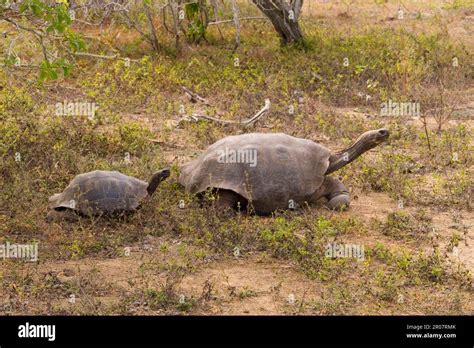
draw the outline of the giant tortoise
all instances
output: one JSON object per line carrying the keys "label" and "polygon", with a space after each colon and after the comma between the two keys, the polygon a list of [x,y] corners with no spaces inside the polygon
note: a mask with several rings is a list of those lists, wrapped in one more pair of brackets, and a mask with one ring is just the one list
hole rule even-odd
{"label": "giant tortoise", "polygon": [[52,210],[48,213],[47,220],[76,220],[78,215],[86,216],[115,215],[123,213],[131,212],[137,209],[143,200],[153,194],[161,181],[165,180],[170,174],[170,170],[166,168],[159,171],[153,175],[148,183],[133,177],[125,175],[117,171],[104,171],[98,170],[78,175],[74,178],[62,193],[56,194],[49,198],[49,206]]}
{"label": "giant tortoise", "polygon": [[267,215],[279,209],[286,209],[294,207],[305,202],[312,203],[323,197],[328,198],[327,206],[332,209],[343,209],[349,206],[350,196],[346,187],[337,179],[329,175],[357,158],[362,154],[388,139],[390,133],[386,128],[365,132],[348,148],[337,152],[333,152],[321,145],[309,140],[294,137],[281,133],[272,134],[254,133],[226,137],[211,145],[200,157],[181,166],[180,170],[179,183],[184,186],[186,191],[192,194],[201,194],[208,190],[215,190],[218,195],[217,202],[219,206],[247,208],[252,208],[256,214]]}

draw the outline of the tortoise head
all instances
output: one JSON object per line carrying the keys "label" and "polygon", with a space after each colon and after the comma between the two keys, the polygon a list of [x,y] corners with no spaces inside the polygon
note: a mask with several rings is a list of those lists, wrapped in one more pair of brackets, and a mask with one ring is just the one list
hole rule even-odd
{"label": "tortoise head", "polygon": [[360,143],[363,147],[365,149],[364,152],[369,150],[373,148],[387,140],[389,136],[389,131],[384,128],[380,128],[382,129],[375,130],[371,130],[364,133],[358,138],[354,144]]}
{"label": "tortoise head", "polygon": [[368,131],[364,133],[348,148],[338,152],[331,155],[329,159],[329,165],[327,170],[325,174],[327,175],[337,170],[356,159],[365,152],[373,148],[386,141],[389,137],[389,131],[384,128]]}
{"label": "tortoise head", "polygon": [[150,196],[154,193],[159,184],[164,180],[170,176],[170,171],[169,167],[164,169],[160,170],[153,175],[149,182],[149,184],[147,188],[147,191]]}

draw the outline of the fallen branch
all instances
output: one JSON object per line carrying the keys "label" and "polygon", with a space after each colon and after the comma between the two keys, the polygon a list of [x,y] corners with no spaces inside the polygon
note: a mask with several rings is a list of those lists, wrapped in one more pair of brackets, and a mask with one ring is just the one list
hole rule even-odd
{"label": "fallen branch", "polygon": [[73,54],[76,56],[89,57],[93,58],[106,59],[110,59],[112,60],[117,58],[118,56],[118,54],[117,54],[110,56],[101,55],[89,53],[83,52],[74,52]]}
{"label": "fallen branch", "polygon": [[253,124],[265,114],[269,111],[271,103],[269,99],[266,99],[264,107],[260,110],[252,117],[243,121],[224,120],[201,114],[194,114],[190,116],[186,116],[184,120],[191,121],[198,121],[199,119],[203,119],[224,124],[231,124],[242,125],[247,127]]}
{"label": "fallen branch", "polygon": [[[117,54],[110,56],[101,55],[97,54],[82,52],[69,52],[72,54],[76,56],[87,57],[101,59],[107,59],[112,60],[117,59],[122,60],[126,60],[127,58],[121,57]],[[139,60],[137,59],[132,59],[128,58],[131,63],[132,62],[139,62]]]}
{"label": "fallen branch", "polygon": [[174,144],[167,142],[156,139],[148,138],[148,141],[164,146],[172,148],[179,148],[186,149],[189,147],[187,146],[176,144]]}
{"label": "fallen branch", "polygon": [[184,91],[190,98],[191,102],[195,103],[199,101],[200,102],[204,103],[204,105],[208,106],[212,106],[206,99],[202,97],[198,94],[192,91],[186,87],[184,86],[181,87]]}
{"label": "fallen branch", "polygon": [[[248,17],[238,18],[239,21],[248,20],[268,20],[268,18],[267,17],[259,16],[255,16],[253,17]],[[216,25],[228,23],[235,23],[235,19],[231,19],[229,20],[225,20],[210,22],[207,26]]]}

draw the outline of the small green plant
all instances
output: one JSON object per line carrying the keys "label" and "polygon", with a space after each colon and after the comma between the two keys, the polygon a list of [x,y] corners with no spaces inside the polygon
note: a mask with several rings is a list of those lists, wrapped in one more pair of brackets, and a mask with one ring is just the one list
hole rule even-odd
{"label": "small green plant", "polygon": [[418,239],[424,239],[431,230],[431,224],[417,220],[410,214],[402,210],[388,213],[386,220],[383,222],[373,221],[373,225],[383,234],[396,239],[407,239],[411,238]]}
{"label": "small green plant", "polygon": [[245,287],[239,291],[238,295],[239,299],[243,299],[257,296],[257,293],[253,290],[247,287]]}

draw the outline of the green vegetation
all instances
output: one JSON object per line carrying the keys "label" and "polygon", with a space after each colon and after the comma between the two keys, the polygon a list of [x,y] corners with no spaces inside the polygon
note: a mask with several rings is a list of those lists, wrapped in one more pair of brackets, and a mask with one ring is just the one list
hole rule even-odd
{"label": "green vegetation", "polygon": [[[207,313],[211,306],[226,307],[224,296],[229,290],[214,291],[211,275],[186,293],[180,282],[197,280],[201,271],[213,265],[253,262],[285,264],[306,281],[305,286],[318,285],[318,296],[297,299],[296,306],[285,305],[281,312],[311,314],[423,313],[466,314],[472,307],[472,278],[464,267],[453,267],[447,254],[466,240],[460,233],[432,237],[433,229],[445,231],[451,221],[441,223],[431,217],[451,218],[455,211],[472,223],[473,158],[473,121],[467,117],[434,118],[436,111],[464,107],[472,88],[472,51],[442,28],[443,19],[429,19],[426,31],[371,23],[359,26],[356,18],[351,19],[352,30],[330,18],[323,25],[316,18],[303,20],[306,42],[304,49],[289,47],[281,48],[268,23],[254,22],[242,27],[242,43],[238,50],[232,52],[234,29],[222,27],[222,38],[214,28],[204,28],[197,9],[188,8],[190,48],[178,53],[168,50],[153,51],[121,22],[113,24],[89,49],[105,54],[107,41],[122,59],[76,58],[72,71],[63,59],[40,67],[42,82],[38,83],[36,71],[25,72],[11,64],[0,72],[0,171],[2,176],[0,198],[0,243],[40,242],[41,263],[36,265],[10,260],[0,261],[0,313],[127,314],[159,314]],[[337,172],[349,186],[353,197],[353,209],[346,213],[332,213],[317,205],[262,218],[243,214],[219,215],[212,206],[184,193],[176,183],[179,164],[195,157],[202,150],[223,136],[250,131],[282,132],[320,142],[335,150],[345,147],[364,131],[383,126],[391,130],[390,142]],[[171,165],[173,175],[159,187],[154,196],[134,215],[120,220],[82,219],[77,223],[45,223],[48,197],[62,190],[76,174],[96,169],[115,170],[146,180],[156,169]],[[196,111],[227,120],[240,120],[256,113],[268,98],[272,103],[270,113],[255,125],[247,129],[207,121],[191,122],[181,119]],[[420,102],[425,118],[380,116],[380,104],[389,100]],[[92,261],[102,262],[102,270],[116,267],[121,276],[106,274],[102,280],[100,272],[88,269],[71,277],[60,275],[63,267],[54,264]],[[94,116],[60,116],[55,113],[56,102],[92,102],[99,106]],[[365,245],[365,259],[325,257],[328,243]],[[80,45],[82,41],[72,33],[85,28],[71,24],[60,5],[52,21],[55,31],[68,33],[71,45]],[[252,285],[241,285],[228,297],[243,302],[256,300],[264,293]],[[210,101],[210,107],[189,102],[180,87],[189,87]],[[48,19],[53,16],[29,0],[28,10]],[[469,6],[457,0],[443,8],[453,12]],[[378,207],[379,196],[387,197],[390,205]],[[79,305],[70,305],[68,297],[76,293]],[[18,42],[18,48],[30,53],[27,42]],[[134,247],[130,257],[124,256],[125,247]],[[164,35],[158,41],[166,43],[169,37]],[[431,293],[438,294],[435,301],[428,298]],[[453,57],[461,63],[454,68]],[[285,304],[286,295],[277,300]],[[123,58],[131,58],[129,66]]]}

